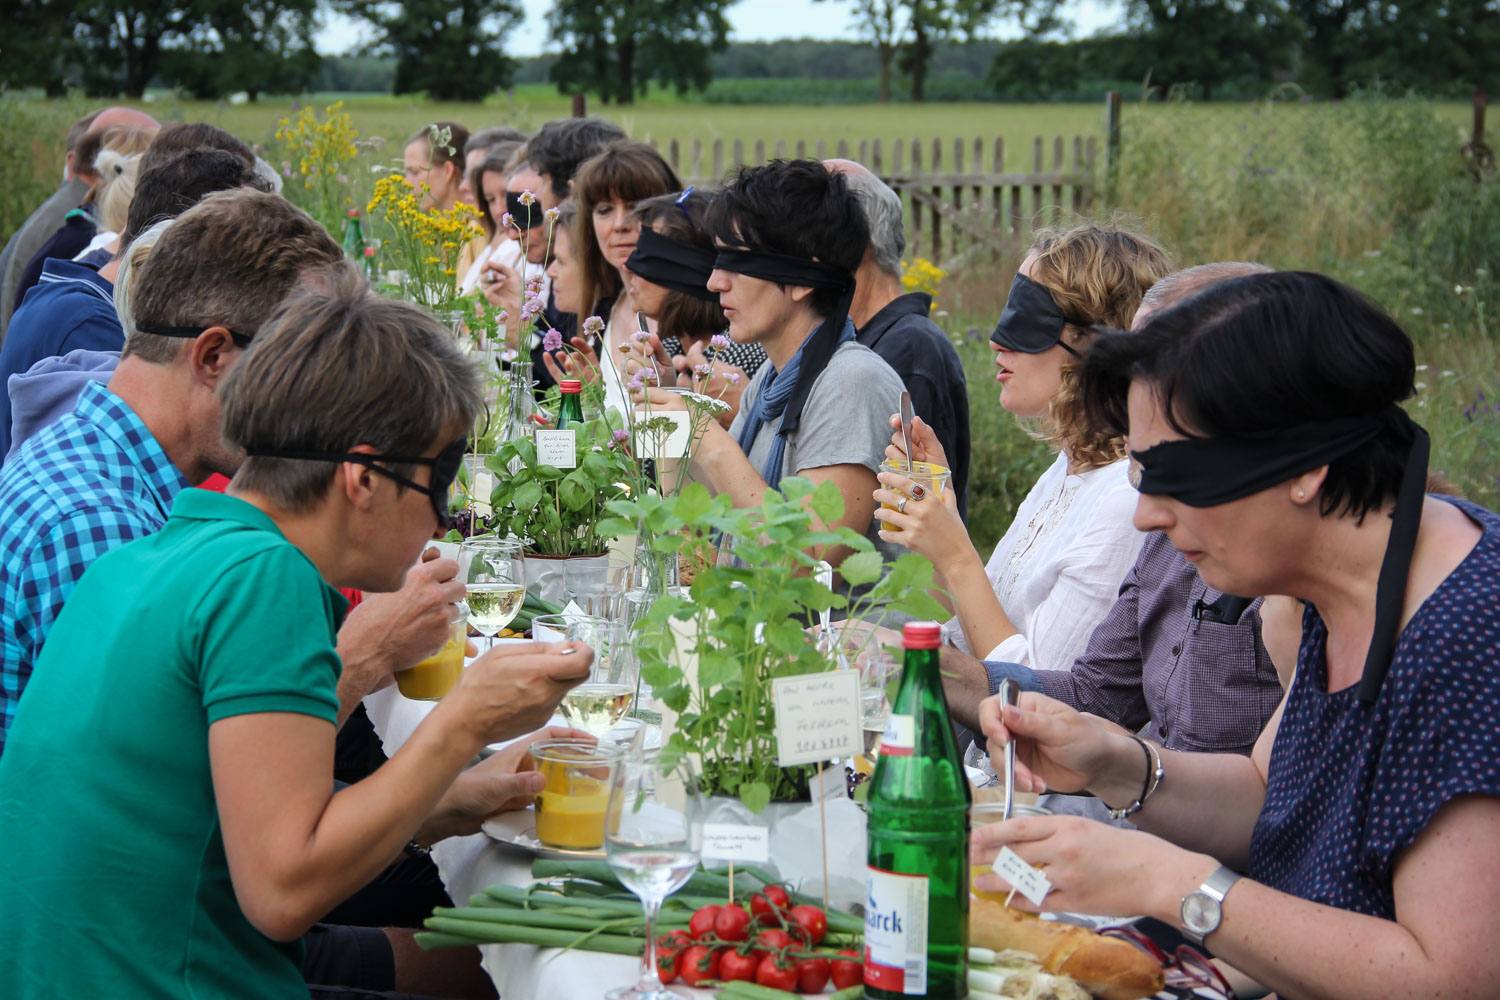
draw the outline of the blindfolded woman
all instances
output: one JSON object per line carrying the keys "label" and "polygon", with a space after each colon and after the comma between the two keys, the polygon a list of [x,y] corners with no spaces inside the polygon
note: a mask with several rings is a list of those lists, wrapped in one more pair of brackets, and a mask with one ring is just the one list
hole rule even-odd
{"label": "blindfolded woman", "polygon": [[1052,879],[1046,909],[1149,915],[1173,924],[1287,999],[1478,996],[1500,977],[1500,889],[1493,858],[1500,832],[1500,677],[1494,670],[1495,639],[1500,633],[1500,518],[1463,500],[1424,494],[1428,437],[1397,405],[1415,391],[1413,346],[1391,317],[1348,287],[1316,274],[1278,273],[1227,281],[1154,318],[1139,333],[1107,335],[1097,344],[1086,365],[1086,399],[1103,423],[1126,430],[1139,496],[1135,526],[1164,532],[1211,586],[1231,592],[1292,594],[1307,600],[1294,681],[1250,758],[1169,751],[1098,727],[1077,712],[1039,695],[1023,695],[1019,708],[985,702],[980,716],[993,748],[1015,737],[1025,783],[1061,791],[1088,790],[1116,808],[1130,802],[1142,834],[1064,816],[1035,818],[983,827],[973,835],[978,859],[1005,843]]}

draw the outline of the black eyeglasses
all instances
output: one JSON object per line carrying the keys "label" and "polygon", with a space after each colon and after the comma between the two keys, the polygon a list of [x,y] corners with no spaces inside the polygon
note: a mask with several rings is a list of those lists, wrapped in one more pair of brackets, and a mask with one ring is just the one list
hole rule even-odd
{"label": "black eyeglasses", "polygon": [[[195,339],[207,330],[221,324],[210,324],[202,327],[181,327],[177,326],[148,328],[136,326],[137,332],[181,339]],[[240,333],[226,327],[222,327],[229,335],[234,343],[243,350],[251,344],[251,336]]]}
{"label": "black eyeglasses", "polygon": [[[246,447],[247,456],[342,463],[350,462],[362,465],[383,476],[427,496],[437,517],[439,527],[445,530],[452,525],[447,505],[449,488],[456,478],[467,448],[467,437],[454,440],[434,457],[404,456],[348,452],[317,452],[270,448]],[[378,463],[426,465],[432,468],[429,485],[424,486]]]}

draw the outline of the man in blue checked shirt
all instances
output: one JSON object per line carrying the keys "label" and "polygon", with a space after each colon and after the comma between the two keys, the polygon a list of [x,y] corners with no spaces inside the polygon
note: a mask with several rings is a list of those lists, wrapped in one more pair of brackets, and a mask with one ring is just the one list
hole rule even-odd
{"label": "man in blue checked shirt", "polygon": [[[160,529],[178,492],[217,473],[232,474],[241,458],[221,444],[216,386],[281,299],[315,271],[343,263],[341,249],[314,220],[278,196],[248,189],[213,194],[169,225],[133,281],[134,319],[118,368],[106,384],[89,382],[72,412],[28,441],[0,471],[0,751],[36,658],[59,611],[88,566],[105,551]],[[414,662],[443,642],[447,626],[443,606],[460,587],[432,561],[412,571],[403,591],[374,598],[351,614],[339,638],[345,665],[340,722],[382,673]]]}

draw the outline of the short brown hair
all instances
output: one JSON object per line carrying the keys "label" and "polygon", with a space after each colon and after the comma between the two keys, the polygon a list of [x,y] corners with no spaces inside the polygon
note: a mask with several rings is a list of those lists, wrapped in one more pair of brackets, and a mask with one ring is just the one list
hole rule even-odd
{"label": "short brown hair", "polygon": [[[440,163],[451,163],[455,165],[457,172],[456,176],[461,178],[465,163],[465,148],[470,136],[469,130],[457,122],[435,122],[425,126],[409,139],[407,145],[420,140],[425,141],[428,145],[430,155],[429,166],[435,166]],[[449,132],[449,139],[446,145],[438,143],[438,133],[445,129]]]}
{"label": "short brown hair", "polygon": [[[212,193],[176,219],[141,267],[132,289],[133,311],[137,327],[223,326],[253,338],[267,317],[307,271],[343,262],[343,252],[318,222],[280,196],[247,188]],[[121,356],[169,364],[188,341],[136,332],[128,338]]]}
{"label": "short brown hair", "polygon": [[[303,289],[280,304],[244,357],[232,367],[220,390],[223,436],[233,446],[344,454],[359,445],[372,446],[378,453],[412,456],[427,450],[445,429],[470,426],[482,403],[477,369],[459,350],[449,331],[426,311],[409,303],[374,294],[349,264],[328,273],[324,287]],[[261,494],[286,509],[296,511],[314,507],[325,492],[337,463],[253,456],[245,459],[233,478],[236,487]],[[393,471],[410,476],[410,467],[393,466]]]}
{"label": "short brown hair", "polygon": [[573,193],[579,207],[573,233],[573,249],[578,259],[581,282],[579,302],[585,313],[592,313],[601,299],[619,294],[622,284],[618,271],[606,260],[594,234],[592,217],[597,204],[616,198],[631,202],[681,190],[681,181],[654,147],[642,142],[620,142],[607,148],[582,164],[573,180]]}
{"label": "short brown hair", "polygon": [[[710,194],[694,190],[684,198],[674,193],[650,198],[638,203],[631,214],[642,226],[677,242],[713,253],[716,248],[710,235],[688,218],[703,218],[711,198]],[[657,321],[658,333],[664,337],[700,337],[704,335],[723,332],[730,325],[717,298],[703,299],[675,290],[669,290]]]}
{"label": "short brown hair", "polygon": [[[1102,325],[1128,329],[1145,292],[1173,269],[1170,254],[1156,242],[1115,222],[1090,221],[1065,229],[1036,230],[1030,252],[1034,255],[1031,278],[1046,288],[1066,319],[1063,335],[1074,347],[1092,342],[1092,327]],[[1067,454],[1077,472],[1100,468],[1126,456],[1124,439],[1090,420],[1082,401],[1081,382],[1082,361],[1070,356],[1063,366],[1061,387],[1051,400],[1041,438]]]}
{"label": "short brown hair", "polygon": [[147,149],[144,160],[140,169],[142,174],[164,162],[180,151],[193,148],[206,148],[222,150],[236,155],[248,165],[255,165],[255,156],[250,147],[237,137],[223,129],[205,122],[172,122],[162,127]]}

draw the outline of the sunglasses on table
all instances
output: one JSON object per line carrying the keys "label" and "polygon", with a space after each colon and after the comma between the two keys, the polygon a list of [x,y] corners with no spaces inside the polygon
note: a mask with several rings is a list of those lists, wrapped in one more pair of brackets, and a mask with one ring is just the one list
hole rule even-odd
{"label": "sunglasses on table", "polygon": [[[1237,1000],[1234,990],[1221,972],[1205,954],[1189,944],[1181,944],[1170,954],[1164,951],[1146,935],[1132,927],[1111,927],[1100,932],[1105,935],[1122,939],[1141,949],[1162,965],[1167,977],[1167,993],[1184,998],[1207,997],[1221,997],[1225,1000]],[[1200,987],[1212,991],[1207,994],[1196,992]]]}

